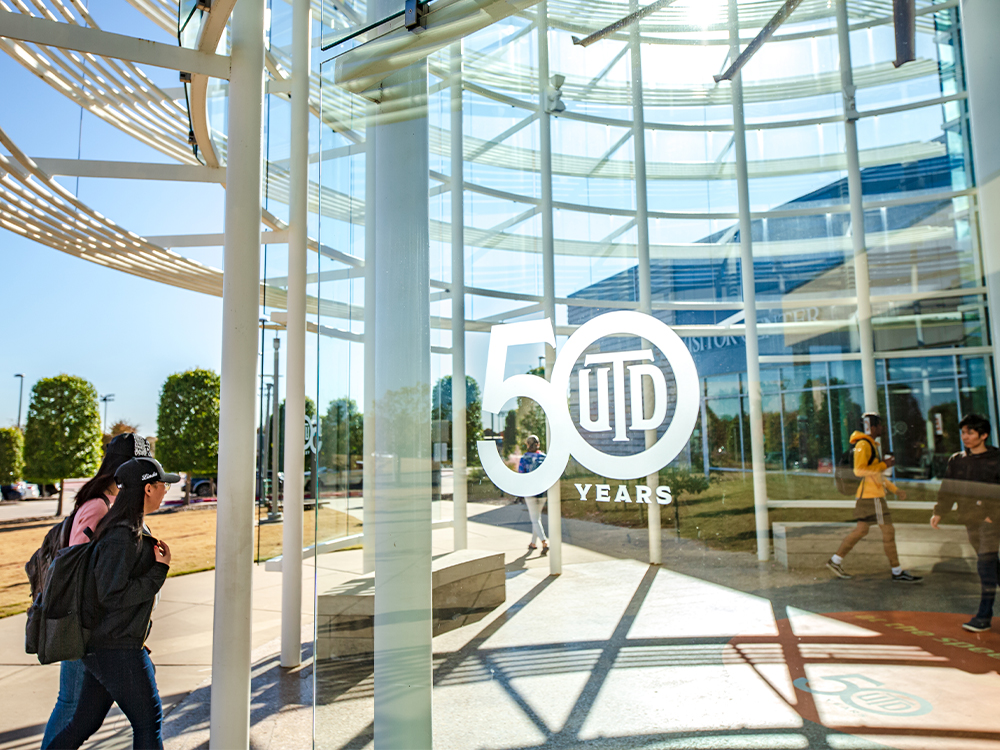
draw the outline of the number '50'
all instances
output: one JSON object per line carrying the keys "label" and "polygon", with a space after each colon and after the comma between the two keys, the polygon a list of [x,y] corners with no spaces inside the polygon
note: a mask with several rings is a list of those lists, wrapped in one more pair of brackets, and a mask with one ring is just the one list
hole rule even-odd
{"label": "number '50'", "polygon": [[[547,344],[555,348],[555,338],[551,320],[547,319],[494,326],[491,332],[482,405],[485,411],[496,413],[512,398],[527,397],[539,404],[546,414],[549,425],[548,453],[544,462],[532,472],[519,475],[506,467],[493,441],[477,441],[481,462],[489,478],[503,491],[513,495],[526,496],[541,494],[558,481],[567,466],[570,454],[586,468],[604,477],[628,480],[655,473],[672,461],[686,445],[693,431],[700,407],[700,390],[697,372],[690,352],[673,330],[653,316],[631,311],[615,311],[598,316],[580,326],[568,339],[559,354],[551,373],[551,382],[537,376],[521,374],[504,379],[508,348],[516,345]],[[591,344],[604,337],[624,335],[643,338],[660,350],[669,362],[676,390],[673,416],[666,431],[653,446],[638,454],[623,456],[605,454],[585,441],[572,422],[567,396],[572,368]]]}

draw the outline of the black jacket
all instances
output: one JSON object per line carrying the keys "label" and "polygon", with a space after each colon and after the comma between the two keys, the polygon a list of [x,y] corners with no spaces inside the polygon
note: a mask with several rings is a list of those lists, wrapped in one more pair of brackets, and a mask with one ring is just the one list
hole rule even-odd
{"label": "black jacket", "polygon": [[104,649],[141,648],[148,634],[151,614],[156,595],[164,583],[169,567],[164,563],[156,562],[153,550],[156,540],[144,532],[139,539],[126,525],[110,527],[94,544],[92,571],[85,593],[84,624],[91,629],[88,652]]}
{"label": "black jacket", "polygon": [[957,502],[959,521],[966,524],[980,523],[988,516],[993,522],[1000,522],[1000,449],[988,447],[986,453],[974,454],[963,451],[953,454],[949,459],[933,514],[944,517]]}

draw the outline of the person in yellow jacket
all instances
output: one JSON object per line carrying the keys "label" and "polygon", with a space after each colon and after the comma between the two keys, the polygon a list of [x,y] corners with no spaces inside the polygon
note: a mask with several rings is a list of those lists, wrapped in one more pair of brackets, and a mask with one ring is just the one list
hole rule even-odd
{"label": "person in yellow jacket", "polygon": [[895,532],[890,511],[887,507],[885,497],[887,491],[895,493],[899,499],[905,499],[905,492],[899,490],[884,474],[895,464],[893,456],[883,457],[876,441],[883,433],[882,417],[874,413],[867,413],[862,416],[863,431],[854,431],[850,438],[853,450],[854,475],[861,479],[856,492],[855,518],[858,524],[845,538],[837,551],[825,565],[839,578],[848,579],[853,577],[842,568],[843,559],[868,532],[872,524],[878,524],[882,532],[885,553],[890,563],[893,581],[904,583],[915,583],[921,581],[922,577],[912,575],[900,567],[895,540]]}

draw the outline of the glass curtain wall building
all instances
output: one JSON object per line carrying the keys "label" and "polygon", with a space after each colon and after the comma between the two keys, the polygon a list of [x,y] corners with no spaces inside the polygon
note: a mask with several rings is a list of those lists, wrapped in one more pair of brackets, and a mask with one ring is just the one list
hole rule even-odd
{"label": "glass curtain wall building", "polygon": [[[832,476],[864,411],[879,411],[886,423],[881,449],[896,456],[894,478],[911,496],[897,507],[897,521],[926,524],[948,457],[961,448],[958,422],[973,412],[997,422],[993,359],[959,2],[917,0],[915,59],[897,67],[890,0],[805,0],[742,70],[740,84],[715,80],[783,4],[778,0],[677,0],[586,45],[577,42],[639,9],[635,3],[544,0],[439,49],[426,59],[426,90],[375,124],[378,95],[357,95],[338,83],[339,63],[387,13],[355,3],[324,4],[313,26],[324,47],[314,54],[310,234],[319,238],[319,252],[310,254],[310,363],[316,370],[317,452],[312,490],[321,501],[313,518],[317,554],[365,540],[366,569],[373,570],[378,549],[361,522],[375,517],[373,486],[407,474],[405,450],[382,450],[373,433],[381,413],[398,433],[430,428],[425,452],[433,525],[465,527],[465,502],[510,500],[483,470],[477,440],[493,440],[507,464],[514,466],[532,432],[551,453],[542,406],[524,395],[484,409],[493,326],[551,319],[558,351],[579,327],[613,310],[651,313],[680,336],[697,369],[699,408],[692,435],[670,465],[646,482],[672,487],[674,507],[662,506],[663,539],[701,541],[707,550],[777,555],[777,524],[851,520]],[[391,153],[426,168],[428,262],[406,269],[414,286],[426,285],[426,337],[399,347],[399,356],[426,368],[430,379],[399,402],[387,402],[373,341],[405,318],[410,301],[373,299],[376,234],[413,217],[403,205],[385,214],[374,133],[426,114],[426,151]],[[363,702],[371,675],[364,663],[336,658],[322,646],[325,611],[317,606],[316,746],[333,748],[365,736],[365,720],[344,719]],[[653,507],[633,502],[636,482],[607,502],[580,489],[610,482],[572,459],[547,498],[555,557],[558,519],[645,530]],[[567,394],[572,415],[595,426],[583,437],[609,456],[635,455],[662,436],[683,395],[669,363],[659,362],[671,405],[660,429],[614,432],[590,406],[590,365],[575,364]],[[521,746],[490,741],[504,719],[484,713],[471,728],[452,702],[434,730],[447,746]],[[271,125],[267,142],[267,209],[278,227],[284,219],[288,134]],[[536,343],[511,348],[499,377],[552,375],[556,351]],[[290,42],[287,5],[271,7],[269,65],[280,71]],[[586,350],[600,362],[635,343],[621,337]],[[460,679],[447,671],[437,684],[489,682],[483,663]],[[269,96],[269,122],[280,123],[281,100]],[[272,249],[266,262],[285,265]]]}
{"label": "glass curtain wall building", "polygon": [[[585,48],[572,41],[627,14],[629,6],[548,4],[548,81],[540,81],[536,11],[510,17],[430,57],[428,100],[433,379],[451,375],[452,196],[452,113],[457,105],[456,69],[461,86],[467,373],[482,384],[486,335],[493,324],[540,317],[544,308],[543,215],[551,202],[555,323],[560,337],[605,311],[638,308],[642,294],[636,247],[649,246],[651,310],[682,335],[698,366],[708,421],[683,460],[706,471],[749,468],[749,433],[737,174],[731,86],[712,80],[730,61],[729,9],[726,2],[674,3],[638,23],[638,41],[621,31]],[[995,413],[958,11],[955,4],[918,3],[917,60],[895,69],[893,28],[886,3],[848,3],[848,29],[838,30],[833,3],[806,1],[742,72],[758,347],[768,469],[825,473],[845,447],[843,428],[864,405],[858,306],[859,286],[869,299],[879,408],[890,420],[888,443],[906,477],[940,477],[941,460],[958,448],[957,423],[968,412]],[[336,124],[321,129],[321,233],[323,243],[357,258],[364,258],[365,101],[330,84],[335,58],[324,66],[323,110]],[[343,332],[320,344],[323,386],[334,396],[362,393],[363,280],[346,263],[324,256],[316,296],[343,307],[332,317]],[[849,189],[851,161],[845,151],[844,89],[851,77],[856,88],[857,174],[861,186],[868,280],[857,281]],[[780,2],[738,3],[742,45],[770,18]],[[324,33],[334,40],[357,21],[331,12]],[[846,80],[838,52],[843,38],[849,43],[852,64]],[[551,151],[540,154],[542,116],[549,121]],[[538,366],[540,350],[521,355],[522,372]]]}
{"label": "glass curtain wall building", "polygon": [[[959,9],[957,2],[917,2],[916,59],[896,68],[891,2],[806,0],[742,71],[742,88],[713,80],[781,6],[780,1],[675,2],[585,47],[575,42],[636,10],[636,4],[547,1],[517,13],[434,53],[427,59],[428,202],[431,402],[435,475],[443,467],[446,500],[462,482],[471,500],[502,496],[481,470],[473,435],[480,430],[516,458],[526,434],[539,432],[545,449],[545,418],[530,399],[511,400],[495,413],[476,414],[487,373],[488,334],[498,324],[552,317],[559,346],[579,326],[610,310],[647,310],[680,334],[698,369],[701,406],[691,440],[667,471],[707,476],[729,489],[733,514],[705,527],[718,549],[761,551],[752,519],[804,521],[818,516],[841,519],[832,472],[865,408],[885,415],[883,449],[896,455],[895,479],[911,483],[914,513],[924,522],[948,456],[961,448],[957,423],[970,412],[997,419]],[[326,416],[321,466],[343,497],[362,484],[365,415],[365,319],[372,314],[362,265],[371,251],[374,165],[365,145],[373,104],[335,85],[337,59],[357,40],[341,41],[373,18],[361,7],[335,6],[324,12],[318,205],[320,242],[340,254],[322,253],[311,290],[318,301],[318,405]],[[561,482],[562,516],[628,524],[635,505],[578,501],[572,485],[602,480],[571,460]],[[452,383],[467,377],[467,473],[454,464]],[[552,372],[543,346],[512,348],[504,374]],[[607,454],[639,453],[644,444],[595,430],[586,439]],[[339,705],[324,702],[322,686],[317,692],[317,725],[330,728]],[[767,482],[751,483],[753,442],[759,441]],[[702,537],[664,513],[664,534]],[[760,381],[760,430],[753,430],[753,381]],[[577,415],[581,399],[575,376],[568,397]],[[316,737],[318,746],[340,746],[334,732]],[[741,214],[740,183],[744,174],[748,193]]]}

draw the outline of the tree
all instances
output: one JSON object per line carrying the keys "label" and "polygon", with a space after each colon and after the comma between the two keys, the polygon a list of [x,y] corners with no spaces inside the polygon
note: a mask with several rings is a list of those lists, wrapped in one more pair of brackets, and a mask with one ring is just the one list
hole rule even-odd
{"label": "tree", "polygon": [[814,381],[810,379],[804,385],[805,390],[800,394],[797,418],[799,427],[798,431],[799,461],[803,468],[816,469],[819,459],[832,457],[829,423],[830,416],[827,401],[828,390],[823,381]]}
{"label": "tree", "polygon": [[330,401],[322,426],[322,444],[320,450],[320,463],[325,468],[339,471],[350,470],[356,467],[355,461],[363,455],[364,425],[364,415],[359,411],[356,402],[352,399],[344,397]]}
{"label": "tree", "polygon": [[[517,417],[519,428],[519,439],[523,441],[528,435],[534,434],[539,438],[540,444],[539,449],[544,452],[547,444],[546,437],[546,416],[544,411],[538,403],[528,397],[518,397]],[[529,370],[527,374],[545,378],[544,366],[539,366]]]}
{"label": "tree", "polygon": [[517,414],[515,410],[511,410],[506,413],[503,435],[503,454],[506,459],[514,450],[518,444]]}
{"label": "tree", "polygon": [[694,472],[685,468],[671,467],[659,473],[659,481],[661,486],[666,486],[670,488],[674,512],[675,529],[677,537],[680,538],[679,506],[681,495],[686,494],[700,494],[708,489],[712,480],[700,472]]}
{"label": "tree", "polygon": [[[468,461],[471,466],[478,460],[477,441],[483,439],[481,396],[477,381],[472,376],[466,376],[466,445]],[[452,378],[449,374],[439,379],[432,392],[432,420],[452,421]]]}
{"label": "tree", "polygon": [[24,465],[23,451],[24,447],[24,437],[22,432],[15,427],[0,428],[0,484],[7,485],[19,481],[23,475]]}
{"label": "tree", "polygon": [[62,515],[63,507],[62,479],[88,476],[95,473],[101,462],[101,422],[98,404],[98,393],[94,386],[83,378],[63,374],[55,377],[41,379],[33,386],[25,429],[24,443],[25,475],[30,481],[44,484],[61,483],[56,515]]}
{"label": "tree", "polygon": [[128,422],[124,420],[119,420],[111,426],[110,431],[102,436],[102,441],[105,448],[111,441],[111,440],[121,434],[134,433],[138,433],[139,429],[139,425]]}
{"label": "tree", "polygon": [[158,459],[168,470],[187,472],[185,502],[189,501],[192,475],[196,473],[210,475],[217,474],[219,435],[220,378],[213,370],[194,369],[186,372],[169,375],[161,390],[158,409],[157,428],[158,435],[157,450]]}

